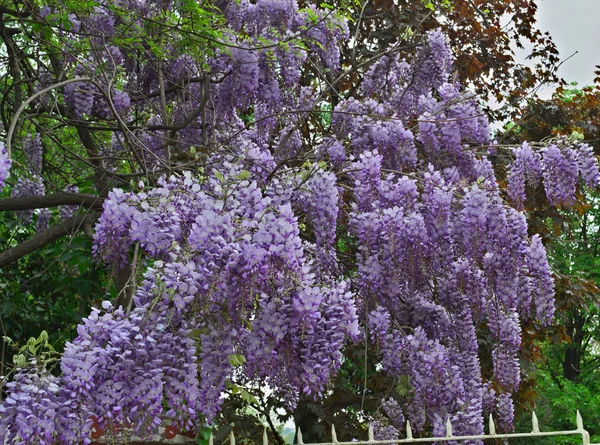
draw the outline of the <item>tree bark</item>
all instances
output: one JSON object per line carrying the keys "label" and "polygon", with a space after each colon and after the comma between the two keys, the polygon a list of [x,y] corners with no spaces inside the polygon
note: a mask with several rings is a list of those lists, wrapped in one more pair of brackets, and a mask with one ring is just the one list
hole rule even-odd
{"label": "tree bark", "polygon": [[583,329],[587,318],[576,312],[571,321],[567,326],[567,332],[571,338],[571,344],[566,348],[563,364],[563,377],[573,382],[577,381],[581,373],[581,365],[583,354],[583,349],[584,333]]}
{"label": "tree bark", "polygon": [[103,198],[93,195],[58,193],[49,195],[30,197],[8,198],[0,200],[0,211],[12,211],[55,207],[63,205],[77,205],[97,210],[102,209]]}
{"label": "tree bark", "polygon": [[6,250],[0,253],[0,267],[3,267],[16,261],[41,247],[67,235],[71,235],[88,224],[94,224],[101,214],[96,212],[85,215],[76,215],[31,238],[12,248]]}

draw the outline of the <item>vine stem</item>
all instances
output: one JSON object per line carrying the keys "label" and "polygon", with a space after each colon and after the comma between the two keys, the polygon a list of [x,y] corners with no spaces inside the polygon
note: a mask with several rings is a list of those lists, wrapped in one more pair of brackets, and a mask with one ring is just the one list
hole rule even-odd
{"label": "vine stem", "polygon": [[9,158],[11,157],[12,139],[15,130],[20,116],[28,105],[37,98],[53,90],[67,85],[71,83],[80,82],[89,82],[94,83],[92,78],[85,77],[79,77],[59,82],[43,89],[34,94],[24,101],[21,104],[15,113],[7,134],[6,147],[7,154]]}
{"label": "vine stem", "polygon": [[131,270],[131,274],[126,287],[125,287],[124,291],[127,292],[128,288],[131,287],[131,295],[128,295],[129,300],[127,305],[127,309],[126,313],[129,314],[131,311],[133,304],[133,294],[137,286],[136,281],[137,266],[139,257],[139,250],[140,244],[138,240],[135,245],[133,260]]}

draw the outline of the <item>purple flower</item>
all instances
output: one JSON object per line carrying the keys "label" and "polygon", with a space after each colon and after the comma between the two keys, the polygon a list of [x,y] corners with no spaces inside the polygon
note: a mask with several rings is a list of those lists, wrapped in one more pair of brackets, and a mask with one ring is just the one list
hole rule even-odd
{"label": "purple flower", "polygon": [[[45,193],[45,189],[43,179],[39,176],[33,176],[32,178],[20,177],[11,192],[11,196],[15,198],[24,197],[28,197],[43,196]],[[32,217],[34,212],[33,210],[21,210],[16,212],[17,216],[22,219],[24,223],[28,224],[32,221]]]}
{"label": "purple flower", "polygon": [[588,187],[597,187],[600,182],[600,174],[598,168],[598,163],[592,147],[586,144],[581,144],[578,148],[577,162],[579,167],[579,173]]}
{"label": "purple flower", "polygon": [[9,158],[4,145],[1,141],[0,143],[0,190],[4,189],[5,181],[8,176],[11,163],[11,159]]}
{"label": "purple flower", "polygon": [[555,205],[561,204],[566,205],[570,205],[574,202],[579,168],[577,161],[578,155],[573,149],[566,147],[561,149],[556,145],[551,145],[542,150],[542,171],[544,182],[544,187],[550,204]]}
{"label": "purple flower", "polygon": [[[80,206],[74,205],[67,206],[60,206],[59,209],[60,216],[63,221],[73,216],[79,207]],[[79,188],[75,185],[68,185],[64,190],[65,193],[70,193],[75,194],[79,193]]]}
{"label": "purple flower", "polygon": [[43,149],[42,145],[41,136],[38,132],[34,136],[30,135],[26,136],[23,142],[23,150],[26,156],[28,162],[28,166],[32,175],[41,175],[42,165]]}

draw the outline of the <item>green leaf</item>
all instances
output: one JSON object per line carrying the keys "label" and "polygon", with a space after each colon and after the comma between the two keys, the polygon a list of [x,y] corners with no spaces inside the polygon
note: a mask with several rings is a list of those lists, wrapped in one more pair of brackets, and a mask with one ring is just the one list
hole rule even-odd
{"label": "green leaf", "polygon": [[23,367],[25,366],[27,362],[26,358],[23,354],[13,355],[13,361],[14,365],[18,368]]}
{"label": "green leaf", "polygon": [[212,428],[207,426],[204,426],[199,429],[197,436],[197,441],[198,445],[208,445],[212,432]]}
{"label": "green leaf", "polygon": [[432,11],[435,11],[435,6],[433,2],[434,1],[428,0],[424,0],[423,3],[424,7]]}
{"label": "green leaf", "polygon": [[240,387],[240,394],[243,401],[249,404],[254,405],[258,405],[259,403],[257,399],[250,393],[244,389]]}
{"label": "green leaf", "polygon": [[64,14],[61,19],[61,24],[63,28],[67,31],[69,31],[72,29],[73,25],[73,24],[68,15],[66,14]]}
{"label": "green leaf", "polygon": [[232,354],[228,356],[229,361],[232,366],[237,367],[243,366],[246,362],[246,360],[244,356],[240,354]]}

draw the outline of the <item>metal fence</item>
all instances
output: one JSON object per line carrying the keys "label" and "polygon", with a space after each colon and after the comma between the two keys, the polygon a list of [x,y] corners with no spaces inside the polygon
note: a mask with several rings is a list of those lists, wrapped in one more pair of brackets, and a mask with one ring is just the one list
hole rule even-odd
{"label": "metal fence", "polygon": [[[532,431],[525,433],[496,433],[495,425],[491,414],[488,423],[488,433],[484,435],[454,436],[451,421],[446,422],[446,435],[442,437],[413,438],[410,422],[406,422],[406,437],[388,440],[375,440],[373,429],[369,427],[366,440],[355,440],[351,442],[343,441],[338,441],[335,429],[332,425],[330,442],[314,443],[304,442],[299,428],[296,435],[296,444],[317,445],[371,445],[448,442],[459,443],[478,441],[484,440],[497,442],[501,440],[505,443],[510,443],[511,438],[542,438],[566,436],[579,436],[583,445],[600,445],[591,443],[589,434],[584,428],[581,414],[577,410],[576,419],[576,429],[565,431],[540,431],[537,416],[532,413]],[[156,444],[187,445],[199,443],[192,437],[181,435],[162,426],[159,433],[150,438],[143,439],[135,436],[132,431],[127,431],[127,428],[120,429],[118,435],[123,435],[127,437],[126,443],[133,444]],[[110,434],[106,435],[100,431],[95,431],[94,442],[90,445],[99,445],[119,443],[125,443],[122,441],[114,441],[115,437]],[[262,440],[262,445],[270,445],[266,428]],[[233,430],[229,437],[230,445],[236,445],[236,440]],[[209,445],[215,445],[212,435],[209,439]],[[259,443],[258,439],[255,443]]]}
{"label": "metal fence", "polygon": [[[579,411],[577,411],[576,420],[576,429],[567,431],[542,432],[539,427],[537,417],[534,411],[532,415],[532,431],[527,433],[519,433],[497,434],[492,416],[490,415],[488,426],[488,434],[482,435],[458,436],[453,435],[451,423],[449,419],[446,424],[446,435],[442,437],[413,438],[410,422],[406,422],[406,437],[402,438],[387,440],[375,440],[373,430],[371,426],[369,427],[367,440],[361,440],[349,442],[338,442],[335,427],[332,425],[331,437],[331,441],[322,443],[310,443],[305,445],[372,445],[418,443],[431,443],[451,441],[458,441],[460,442],[469,441],[520,438],[537,438],[557,436],[580,436],[582,445],[600,445],[590,443],[590,437],[588,432],[584,428],[582,419]],[[301,431],[298,428],[297,435],[297,444],[304,444]],[[264,430],[262,441],[262,445],[269,445],[266,429]],[[235,436],[232,430],[230,434],[230,445],[236,445]],[[213,445],[212,435],[209,440],[209,445]]]}

